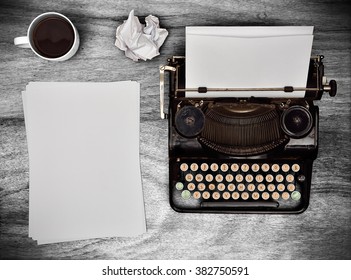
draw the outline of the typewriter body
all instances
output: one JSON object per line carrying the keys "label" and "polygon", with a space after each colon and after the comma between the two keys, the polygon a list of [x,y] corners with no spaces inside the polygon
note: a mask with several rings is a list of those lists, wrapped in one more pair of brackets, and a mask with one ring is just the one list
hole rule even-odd
{"label": "typewriter body", "polygon": [[[160,67],[160,100],[161,118],[168,119],[169,129],[169,183],[170,203],[173,209],[180,212],[225,213],[300,213],[308,207],[309,202],[313,160],[317,158],[318,144],[318,108],[312,101],[321,99],[323,92],[327,91],[333,97],[336,93],[336,82],[332,80],[328,82],[324,75],[323,56],[311,57],[307,84],[306,88],[295,88],[288,86],[282,89],[269,89],[289,92],[297,90],[305,91],[305,98],[259,98],[255,97],[243,98],[206,98],[206,91],[225,90],[234,91],[243,89],[208,89],[204,87],[193,89],[185,89],[185,69],[186,57],[174,56],[168,60],[168,64]],[[164,113],[165,101],[165,72],[169,73],[168,113]],[[203,93],[203,98],[187,98],[184,93],[191,90]],[[268,89],[251,89],[264,91]]]}

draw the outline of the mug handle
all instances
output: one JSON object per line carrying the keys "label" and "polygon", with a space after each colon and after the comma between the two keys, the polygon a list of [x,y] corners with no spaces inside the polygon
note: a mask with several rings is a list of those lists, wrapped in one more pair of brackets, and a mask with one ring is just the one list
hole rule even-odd
{"label": "mug handle", "polygon": [[22,48],[30,48],[30,46],[28,36],[21,36],[23,37],[18,37],[14,38],[14,45],[15,45]]}

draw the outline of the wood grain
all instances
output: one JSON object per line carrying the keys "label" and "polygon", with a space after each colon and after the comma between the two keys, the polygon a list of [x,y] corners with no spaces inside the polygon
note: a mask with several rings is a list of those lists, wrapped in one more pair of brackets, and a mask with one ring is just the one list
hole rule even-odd
{"label": "wood grain", "polygon": [[[351,259],[351,177],[350,173],[351,59],[351,32],[350,1],[305,1],[301,0],[281,1],[157,1],[105,1],[63,0],[55,1],[25,0],[16,1],[2,0],[0,6],[0,51],[1,55],[0,120],[0,259]],[[170,55],[183,55],[185,50],[185,37],[184,27],[192,25],[315,25],[313,54],[324,54],[325,75],[338,81],[338,94],[334,99],[325,95],[317,104],[320,108],[320,150],[314,168],[310,207],[301,215],[216,215],[182,214],[172,211],[168,203],[167,122],[159,119],[158,88],[159,84],[158,69]],[[38,246],[28,237],[28,158],[21,97],[21,92],[29,81],[116,81],[133,79],[141,83],[141,128],[140,149],[142,176],[148,233],[136,238],[115,238],[97,239]],[[78,28],[81,40],[80,50],[71,60],[61,63],[49,63],[38,58],[28,50],[13,47],[13,37],[25,34],[29,24],[36,15],[47,11],[58,11],[68,16]],[[126,19],[131,8],[142,18],[150,14],[159,16],[162,27],[169,29],[169,36],[161,50],[161,55],[150,61],[136,63],[128,59],[114,45],[115,28]],[[290,58],[287,53],[287,66]]]}

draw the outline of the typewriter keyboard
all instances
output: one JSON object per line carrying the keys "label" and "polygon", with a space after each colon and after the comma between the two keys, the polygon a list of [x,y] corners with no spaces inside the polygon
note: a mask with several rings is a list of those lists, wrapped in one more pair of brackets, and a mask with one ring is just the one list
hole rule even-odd
{"label": "typewriter keyboard", "polygon": [[212,207],[216,208],[227,207],[254,207],[283,208],[296,207],[302,198],[303,189],[306,178],[303,171],[303,164],[294,162],[270,163],[224,163],[202,162],[177,162],[177,177],[174,181],[173,192],[178,200],[184,205],[190,207]]}

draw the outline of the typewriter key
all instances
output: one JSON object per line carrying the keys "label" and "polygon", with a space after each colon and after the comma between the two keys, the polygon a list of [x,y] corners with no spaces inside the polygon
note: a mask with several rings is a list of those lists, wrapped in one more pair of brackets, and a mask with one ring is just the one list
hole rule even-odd
{"label": "typewriter key", "polygon": [[272,167],[272,171],[274,172],[278,172],[280,168],[278,164],[273,164]]}
{"label": "typewriter key", "polygon": [[258,172],[259,170],[259,165],[257,164],[253,164],[251,167],[252,171],[254,172]]}
{"label": "typewriter key", "polygon": [[211,182],[213,179],[213,175],[211,174],[207,174],[205,177],[205,178],[207,182]]}
{"label": "typewriter key", "polygon": [[237,185],[238,192],[239,191],[244,191],[245,189],[245,185],[241,183]]}
{"label": "typewriter key", "polygon": [[193,194],[193,196],[195,199],[199,199],[201,197],[201,193],[199,191],[195,191]]}
{"label": "typewriter key", "polygon": [[277,189],[281,192],[283,192],[285,189],[285,185],[283,184],[278,184]]}
{"label": "typewriter key", "polygon": [[221,184],[218,184],[217,189],[220,191],[224,191],[225,189],[225,185],[223,183],[219,183]]}
{"label": "typewriter key", "polygon": [[204,170],[204,172],[208,170],[209,167],[207,163],[202,163],[200,167],[203,172]]}
{"label": "typewriter key", "polygon": [[291,167],[287,164],[283,164],[282,167],[282,171],[284,172],[288,172],[290,168]]}
{"label": "typewriter key", "polygon": [[288,200],[290,196],[288,192],[284,192],[282,193],[282,197],[284,200]]}
{"label": "typewriter key", "polygon": [[280,196],[281,195],[277,192],[273,192],[272,197],[274,200],[278,200]]}
{"label": "typewriter key", "polygon": [[213,184],[209,184],[209,189],[213,191],[214,189],[215,191],[215,185]]}
{"label": "typewriter key", "polygon": [[294,184],[288,184],[287,189],[291,192],[293,192],[295,189],[296,188]]}
{"label": "typewriter key", "polygon": [[243,179],[243,175],[239,174],[238,173],[235,177],[235,180],[238,182],[242,182],[244,178]]}
{"label": "typewriter key", "polygon": [[233,164],[231,165],[231,169],[233,172],[237,172],[239,168],[238,164]]}
{"label": "typewriter key", "polygon": [[254,178],[251,174],[247,174],[245,177],[246,182],[252,183],[250,182],[252,182]]}
{"label": "typewriter key", "polygon": [[188,199],[192,196],[191,195],[190,191],[186,190],[183,190],[181,194],[182,198],[184,199]]}
{"label": "typewriter key", "polygon": [[220,194],[218,192],[214,192],[212,195],[212,198],[216,200],[218,200],[220,198]]}
{"label": "typewriter key", "polygon": [[258,174],[255,178],[257,182],[261,183],[264,179],[264,177],[262,175]]}
{"label": "typewriter key", "polygon": [[195,179],[197,182],[201,182],[203,179],[203,175],[201,174],[196,174]]}
{"label": "typewriter key", "polygon": [[301,193],[297,191],[294,191],[293,193],[292,191],[291,198],[296,201],[300,200],[301,196]]}
{"label": "typewriter key", "polygon": [[180,167],[181,171],[183,171],[184,172],[188,170],[188,165],[185,163],[181,164]]}
{"label": "typewriter key", "polygon": [[269,174],[267,175],[266,176],[266,181],[270,183],[270,181],[271,183],[274,179],[273,175]]}
{"label": "typewriter key", "polygon": [[269,184],[267,187],[267,189],[271,192],[273,192],[275,189],[275,185],[273,184]]}
{"label": "typewriter key", "polygon": [[175,127],[180,134],[185,137],[190,138],[195,137],[199,134],[200,134],[204,127],[205,121],[205,117],[201,109],[198,108],[193,106],[185,106],[182,108],[176,113],[175,118]]}
{"label": "typewriter key", "polygon": [[264,192],[263,194],[262,192],[262,197],[264,200],[268,200],[270,196],[268,192]]}
{"label": "typewriter key", "polygon": [[215,178],[216,182],[220,183],[221,182],[223,181],[223,176],[221,174],[217,174]]}
{"label": "typewriter key", "polygon": [[212,165],[211,163],[210,169],[215,172],[218,170],[218,164],[214,163]]}
{"label": "typewriter key", "polygon": [[188,175],[187,173],[185,177],[186,181],[191,182],[193,179],[193,175],[189,173]]}
{"label": "typewriter key", "polygon": [[228,184],[227,189],[232,192],[235,190],[235,185],[231,183],[232,184]]}
{"label": "typewriter key", "polygon": [[261,167],[262,171],[266,172],[269,171],[270,167],[268,164],[263,164]]}
{"label": "typewriter key", "polygon": [[262,184],[262,183],[258,185],[257,188],[259,191],[263,192],[265,189],[266,188],[264,184]]}
{"label": "typewriter key", "polygon": [[227,174],[226,177],[225,176],[227,182],[232,182],[234,180],[234,176],[231,174]]}
{"label": "typewriter key", "polygon": [[240,196],[238,192],[233,192],[232,197],[234,200],[237,200]]}
{"label": "typewriter key", "polygon": [[222,164],[220,168],[222,170],[220,171],[227,172],[229,168],[227,164]]}
{"label": "typewriter key", "polygon": [[192,163],[190,166],[190,169],[195,172],[196,171],[198,170],[198,165],[196,163]]}
{"label": "typewriter key", "polygon": [[297,164],[293,164],[292,169],[294,172],[298,172],[300,170],[300,166]]}
{"label": "typewriter key", "polygon": [[201,184],[198,184],[197,189],[200,191],[204,191],[206,187],[207,186],[203,183],[199,183]]}
{"label": "typewriter key", "polygon": [[247,172],[249,169],[249,165],[247,164],[242,164],[241,169],[243,172]]}
{"label": "typewriter key", "polygon": [[253,184],[248,184],[247,188],[249,192],[250,190],[251,192],[255,190],[255,185]]}
{"label": "typewriter key", "polygon": [[276,175],[276,181],[280,183],[281,182],[284,180],[284,176],[280,174]]}
{"label": "typewriter key", "polygon": [[189,191],[193,191],[195,188],[195,184],[193,183],[189,183],[187,186],[187,187]]}
{"label": "typewriter key", "polygon": [[290,183],[292,183],[294,180],[294,176],[290,174],[289,173],[286,177],[286,180]]}
{"label": "typewriter key", "polygon": [[247,192],[243,192],[241,195],[241,197],[243,200],[247,200],[249,198],[249,194]]}
{"label": "typewriter key", "polygon": [[224,199],[228,200],[231,196],[229,192],[224,192],[222,196]]}
{"label": "typewriter key", "polygon": [[206,192],[203,192],[202,197],[205,199],[209,199],[210,197],[210,193],[208,191],[204,191]]}
{"label": "typewriter key", "polygon": [[252,192],[252,198],[255,200],[259,199],[260,196],[258,192],[254,192],[253,194]]}
{"label": "typewriter key", "polygon": [[177,182],[175,186],[177,190],[182,190],[184,187],[183,183],[181,182]]}

